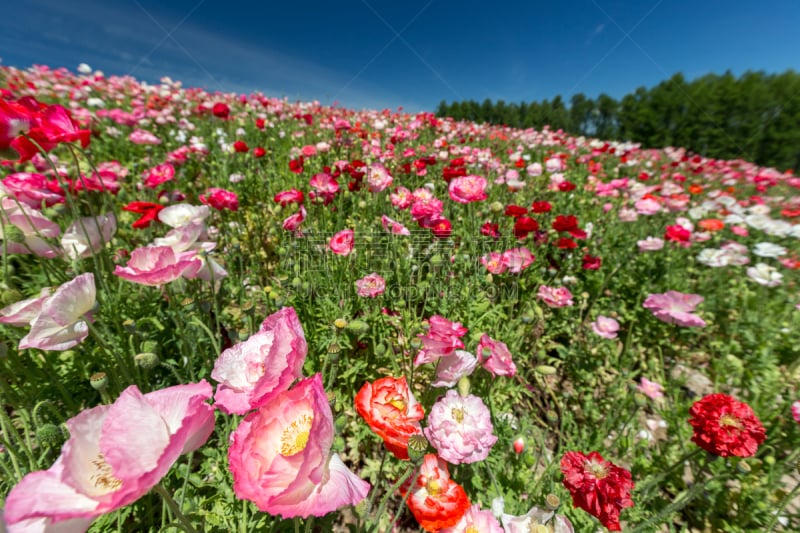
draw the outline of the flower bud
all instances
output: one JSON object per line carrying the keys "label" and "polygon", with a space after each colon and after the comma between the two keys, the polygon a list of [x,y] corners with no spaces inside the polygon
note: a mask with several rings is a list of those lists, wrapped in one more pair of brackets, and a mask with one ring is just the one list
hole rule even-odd
{"label": "flower bud", "polygon": [[749,474],[751,471],[751,467],[748,463],[744,461],[739,461],[736,466],[739,473],[744,474]]}
{"label": "flower bud", "polygon": [[408,444],[408,454],[411,461],[418,462],[422,460],[428,447],[428,440],[420,433],[418,434],[414,434],[409,437]]}
{"label": "flower bud", "polygon": [[547,365],[540,365],[536,367],[535,366],[535,371],[541,375],[552,375],[556,374],[557,370],[555,367]]}
{"label": "flower bud", "polygon": [[36,429],[36,438],[40,445],[44,447],[51,448],[60,446],[63,443],[64,437],[59,427],[51,423],[44,423]]}
{"label": "flower bud", "polygon": [[513,442],[513,448],[516,454],[518,455],[522,453],[524,451],[525,447],[525,442],[522,436],[516,438]]}
{"label": "flower bud", "polygon": [[457,383],[457,387],[459,394],[462,398],[466,398],[470,392],[470,386],[471,384],[469,378],[466,376],[462,376]]}
{"label": "flower bud", "polygon": [[160,362],[159,357],[155,353],[151,352],[143,352],[134,356],[135,363],[144,369],[151,369],[156,367]]}
{"label": "flower bud", "polygon": [[340,330],[345,328],[348,324],[348,323],[345,319],[341,318],[337,318],[334,322],[334,326],[338,329]]}
{"label": "flower bud", "polygon": [[548,410],[545,415],[548,422],[554,425],[558,423],[559,419],[558,413],[556,411],[552,410]]}
{"label": "flower bud", "polygon": [[354,333],[361,334],[365,333],[369,331],[369,324],[361,320],[355,320],[347,323],[346,329]]}
{"label": "flower bud", "polygon": [[108,379],[107,375],[103,372],[99,372],[90,376],[90,385],[96,390],[100,392],[104,391],[107,387],[108,383]]}
{"label": "flower bud", "polygon": [[489,205],[490,210],[496,213],[503,212],[505,208],[503,204],[502,203],[498,201],[494,201]]}

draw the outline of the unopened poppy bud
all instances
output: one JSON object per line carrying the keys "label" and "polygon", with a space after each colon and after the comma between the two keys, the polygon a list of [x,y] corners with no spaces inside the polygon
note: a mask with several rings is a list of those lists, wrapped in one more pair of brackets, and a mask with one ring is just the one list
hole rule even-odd
{"label": "unopened poppy bud", "polygon": [[548,510],[553,511],[557,510],[560,505],[560,499],[555,494],[549,493],[545,498],[545,504]]}
{"label": "unopened poppy bud", "polygon": [[553,410],[548,410],[546,413],[546,418],[549,423],[554,424],[558,423],[559,419],[559,416],[557,412]]}
{"label": "unopened poppy bud", "polygon": [[344,329],[348,324],[348,323],[345,319],[341,318],[337,318],[334,322],[334,326],[338,329]]}
{"label": "unopened poppy bud", "polygon": [[413,349],[418,350],[422,347],[422,341],[417,338],[415,338],[411,340],[409,344]]}
{"label": "unopened poppy bud", "polygon": [[634,400],[637,406],[642,407],[646,405],[647,403],[647,399],[642,393],[638,392],[633,394]]}
{"label": "unopened poppy bud", "polygon": [[96,390],[102,392],[107,388],[108,383],[108,379],[107,375],[103,372],[99,372],[90,376],[90,385]]}
{"label": "unopened poppy bud", "polygon": [[353,320],[347,324],[346,329],[354,333],[361,334],[365,333],[369,331],[369,324],[363,321],[359,320]]}
{"label": "unopened poppy bud", "polygon": [[457,387],[459,394],[462,398],[466,398],[470,392],[470,386],[471,384],[469,378],[466,376],[462,376],[457,383]]}
{"label": "unopened poppy bud", "polygon": [[513,448],[515,452],[518,456],[520,454],[524,451],[525,447],[525,443],[524,440],[521,436],[516,438],[513,442]]}
{"label": "unopened poppy bud", "polygon": [[160,362],[159,357],[155,353],[151,352],[143,352],[134,356],[135,363],[144,369],[151,369],[157,366]]}
{"label": "unopened poppy bud", "polygon": [[505,208],[503,204],[499,201],[495,201],[491,203],[489,207],[492,211],[496,213],[503,212]]}
{"label": "unopened poppy bud", "polygon": [[441,255],[437,254],[433,256],[432,256],[430,260],[432,265],[436,266],[441,265],[444,261],[443,257]]}
{"label": "unopened poppy bud", "polygon": [[414,434],[409,437],[408,444],[408,454],[411,461],[417,462],[423,459],[428,447],[428,440],[421,434]]}
{"label": "unopened poppy bud", "polygon": [[542,375],[553,375],[558,371],[555,367],[547,365],[540,365],[535,368],[536,372]]}
{"label": "unopened poppy bud", "polygon": [[737,465],[737,470],[742,474],[749,474],[751,471],[751,467],[748,463],[744,461],[740,461]]}
{"label": "unopened poppy bud", "polygon": [[23,296],[20,292],[14,289],[4,289],[0,295],[0,302],[2,305],[6,305],[14,303],[21,300]]}
{"label": "unopened poppy bud", "polygon": [[5,224],[3,230],[3,238],[7,241],[15,243],[25,243],[25,235],[23,231],[16,226],[9,224]]}
{"label": "unopened poppy bud", "polygon": [[125,319],[122,324],[123,327],[127,333],[131,334],[135,333],[136,329],[136,322],[132,319]]}
{"label": "unopened poppy bud", "polygon": [[49,448],[60,446],[64,439],[64,437],[59,427],[51,423],[44,423],[36,429],[36,438],[40,445]]}

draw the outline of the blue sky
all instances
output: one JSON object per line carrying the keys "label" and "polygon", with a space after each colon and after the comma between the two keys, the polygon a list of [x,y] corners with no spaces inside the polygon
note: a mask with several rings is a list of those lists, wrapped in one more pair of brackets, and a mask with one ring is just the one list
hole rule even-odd
{"label": "blue sky", "polygon": [[380,0],[272,1],[250,2],[207,0],[19,0],[5,4],[0,22],[0,55],[3,64],[24,67],[37,63],[74,70],[82,61],[109,74],[127,74],[153,82],[166,75],[190,85],[229,92],[263,91],[266,95],[376,109],[403,107],[408,111],[433,110],[439,101],[498,99],[520,102],[584,93],[592,97],[604,92],[618,98],[640,86],[652,86],[681,70],[689,79],[711,72],[758,70],[781,72],[789,68],[800,71],[800,51],[796,34],[800,18],[800,2],[794,0],[755,2],[748,0],[587,0],[513,1]]}

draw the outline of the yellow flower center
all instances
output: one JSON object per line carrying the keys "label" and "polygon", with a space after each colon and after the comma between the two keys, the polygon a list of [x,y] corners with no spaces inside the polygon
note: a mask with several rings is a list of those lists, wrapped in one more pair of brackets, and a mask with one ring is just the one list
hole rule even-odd
{"label": "yellow flower center", "polygon": [[592,460],[586,464],[586,470],[596,477],[597,479],[601,479],[605,478],[608,474],[608,470],[604,463]]}
{"label": "yellow flower center", "polygon": [[529,527],[529,533],[552,533],[553,529],[547,525],[536,523],[531,523]]}
{"label": "yellow flower center", "polygon": [[114,491],[118,489],[122,486],[122,481],[115,477],[110,466],[105,460],[103,453],[98,453],[97,458],[91,461],[91,463],[94,467],[95,473],[90,476],[90,481],[92,481],[95,487],[104,490],[106,493]]}
{"label": "yellow flower center", "polygon": [[482,533],[473,525],[471,525],[465,529],[464,533]]}
{"label": "yellow flower center", "polygon": [[441,485],[437,479],[429,479],[426,484],[426,490],[430,496],[434,496],[434,497],[439,495],[442,489]]}
{"label": "yellow flower center", "polygon": [[313,416],[309,414],[303,414],[300,418],[294,421],[287,427],[283,430],[280,441],[280,454],[285,457],[290,457],[304,450],[308,442],[311,427],[313,420]]}
{"label": "yellow flower center", "polygon": [[451,415],[456,422],[461,423],[463,422],[464,418],[464,413],[463,409],[457,408],[453,408],[451,411]]}
{"label": "yellow flower center", "polygon": [[399,397],[396,397],[389,401],[389,404],[396,408],[396,409],[400,411],[405,412],[406,408],[406,403],[403,399]]}
{"label": "yellow flower center", "polygon": [[724,414],[726,415],[721,416],[719,420],[720,425],[724,427],[733,427],[738,429],[742,427],[739,419],[734,416],[729,414]]}

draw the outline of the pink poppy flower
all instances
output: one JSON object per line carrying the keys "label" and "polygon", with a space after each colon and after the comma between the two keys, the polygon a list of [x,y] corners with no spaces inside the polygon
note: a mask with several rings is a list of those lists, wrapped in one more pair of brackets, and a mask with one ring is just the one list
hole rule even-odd
{"label": "pink poppy flower", "polygon": [[483,460],[487,457],[497,437],[492,434],[493,429],[490,412],[481,399],[473,395],[462,397],[457,391],[450,389],[443,398],[439,399],[431,408],[428,418],[428,427],[423,430],[425,436],[437,451],[440,457],[451,464],[471,463]]}
{"label": "pink poppy flower", "polygon": [[354,230],[350,229],[346,229],[338,232],[329,240],[329,247],[332,252],[338,255],[345,256],[349,255],[353,251],[354,243]]}
{"label": "pink poppy flower", "polygon": [[488,197],[485,191],[488,184],[486,179],[479,176],[470,175],[452,179],[449,184],[449,194],[451,199],[456,202],[464,204],[484,200]]}
{"label": "pink poppy flower", "polygon": [[662,294],[652,294],[647,297],[643,303],[643,307],[652,311],[655,317],[664,322],[671,323],[686,327],[704,327],[706,324],[704,320],[697,315],[693,313],[697,305],[705,300],[702,296],[694,294],[687,294],[674,291],[669,291]]}
{"label": "pink poppy flower", "polygon": [[302,204],[304,201],[304,193],[296,188],[293,188],[288,190],[277,193],[274,197],[273,200],[281,205],[281,207],[285,207],[292,203]]}
{"label": "pink poppy flower", "polygon": [[664,240],[656,237],[648,236],[645,240],[641,240],[637,241],[638,248],[640,252],[653,251],[659,250],[663,248],[664,244]]}
{"label": "pink poppy flower", "polygon": [[288,306],[265,318],[258,332],[245,341],[237,344],[221,353],[210,376],[219,383],[215,396],[216,405],[228,413],[242,414],[265,403],[278,394],[286,390],[294,380],[302,376],[302,368],[308,349],[302,326],[294,309]]}
{"label": "pink poppy flower", "polygon": [[113,213],[109,212],[108,214],[95,217],[83,217],[70,225],[61,238],[61,245],[65,255],[71,259],[90,257],[102,249],[104,245],[110,241],[117,229],[116,219]]}
{"label": "pink poppy flower", "polygon": [[288,217],[284,220],[282,226],[284,230],[294,232],[298,231],[300,226],[305,219],[307,213],[305,207],[301,205],[299,211]]}
{"label": "pink poppy flower", "polygon": [[213,408],[205,402],[211,395],[211,387],[205,380],[195,384],[179,385],[143,395],[135,385],[127,388],[112,405],[103,405],[85,410],[66,422],[71,437],[63,446],[61,455],[49,469],[28,474],[12,489],[7,498],[4,518],[11,531],[36,527],[41,530],[85,531],[93,519],[134,502],[147,493],[167,472],[180,455],[197,449],[207,440],[214,428]]}
{"label": "pink poppy flower", "polygon": [[451,355],[440,357],[436,369],[435,380],[430,384],[435,387],[452,387],[456,385],[460,378],[471,374],[477,366],[478,359],[472,354],[466,351],[456,349]]}
{"label": "pink poppy flower", "polygon": [[800,401],[796,401],[792,403],[791,409],[792,415],[795,421],[799,423],[800,423]]}
{"label": "pink poppy flower", "polygon": [[572,293],[565,287],[554,288],[542,285],[538,290],[537,297],[545,302],[549,307],[557,308],[569,306],[573,306]]}
{"label": "pink poppy flower", "polygon": [[172,282],[182,276],[190,277],[196,274],[203,266],[203,261],[197,256],[195,252],[176,254],[171,246],[148,246],[134,250],[126,266],[116,266],[113,274],[132,282],[152,286],[157,286]]}
{"label": "pink poppy flower", "polygon": [[662,385],[656,382],[653,382],[643,376],[637,386],[637,390],[651,399],[656,400],[664,396],[663,391]]}
{"label": "pink poppy flower", "polygon": [[335,178],[326,173],[320,173],[313,176],[309,181],[310,185],[313,189],[309,194],[309,199],[314,200],[317,198],[321,198],[322,202],[326,205],[333,201],[336,194],[339,190],[339,185]]}
{"label": "pink poppy flower", "polygon": [[360,279],[355,282],[357,289],[357,294],[362,297],[368,297],[373,298],[383,293],[385,289],[385,279],[376,273],[372,273]]}
{"label": "pink poppy flower", "polygon": [[[569,519],[565,516],[556,514],[552,511],[545,510],[534,506],[526,514],[518,516],[506,514],[502,514],[501,520],[506,533],[528,533],[532,531],[544,531],[556,533],[574,533],[573,527]],[[536,526],[542,526],[540,529]]]}
{"label": "pink poppy flower", "polygon": [[606,339],[612,339],[616,338],[620,327],[618,321],[612,318],[599,315],[595,321],[590,324],[594,333]]}
{"label": "pink poppy flower", "polygon": [[504,533],[504,531],[500,524],[494,516],[491,510],[481,510],[479,504],[473,504],[455,525],[438,530],[441,533]]}
{"label": "pink poppy flower", "polygon": [[414,199],[411,193],[408,188],[402,187],[398,187],[394,193],[390,194],[390,200],[393,206],[399,209],[405,209],[410,207]]}
{"label": "pink poppy flower", "polygon": [[490,253],[481,257],[480,261],[491,274],[503,274],[508,268],[504,255],[496,252],[490,252]]}
{"label": "pink poppy flower", "polygon": [[62,285],[49,297],[41,303],[41,307],[37,315],[32,319],[30,332],[20,340],[19,349],[35,348],[42,350],[64,351],[82,342],[88,335],[87,316],[94,306],[96,301],[96,292],[93,273],[85,273]]}
{"label": "pink poppy flower", "polygon": [[[32,254],[46,258],[52,258],[60,255],[60,250],[48,243],[45,239],[58,237],[61,233],[59,225],[47,218],[41,211],[28,207],[25,203],[20,203],[10,197],[3,197],[0,201],[0,239],[4,240],[3,249],[10,254]],[[8,239],[2,227],[14,226],[22,232],[22,242]]]}
{"label": "pink poppy flower", "polygon": [[374,163],[368,168],[366,180],[369,186],[370,191],[374,193],[380,192],[384,190],[392,184],[393,178],[385,167],[379,163]]}
{"label": "pink poppy flower", "polygon": [[48,207],[58,203],[63,203],[65,200],[64,190],[59,186],[56,180],[49,180],[47,177],[40,174],[24,172],[12,173],[0,181],[7,191],[18,200],[33,208],[40,208],[43,201]]}
{"label": "pink poppy flower", "polygon": [[410,231],[406,227],[400,223],[392,219],[385,215],[382,215],[381,220],[382,225],[385,230],[395,235],[410,235]]}
{"label": "pink poppy flower", "polygon": [[144,172],[144,186],[153,189],[162,184],[173,180],[175,175],[175,169],[173,165],[169,163],[163,163]]}
{"label": "pink poppy flower", "polygon": [[512,356],[505,343],[491,339],[487,334],[483,334],[477,348],[477,358],[479,362],[484,368],[495,376],[514,376],[516,372],[516,367],[512,359]]}
{"label": "pink poppy flower", "polygon": [[140,129],[136,129],[130,134],[128,138],[133,144],[144,145],[159,145],[162,141],[156,136],[152,133],[148,131]]}
{"label": "pink poppy flower", "polygon": [[502,253],[504,262],[508,266],[508,270],[510,273],[517,274],[521,272],[529,266],[536,259],[529,250],[523,246],[519,248],[510,249]]}
{"label": "pink poppy flower", "polygon": [[19,301],[8,306],[0,310],[0,323],[4,323],[20,327],[27,326],[38,316],[45,301],[49,298],[53,291],[50,287],[45,287],[40,292],[39,296]]}
{"label": "pink poppy flower", "polygon": [[199,196],[200,202],[220,211],[227,209],[233,211],[237,211],[239,206],[238,197],[234,192],[223,189],[213,187],[208,189],[206,194]]}
{"label": "pink poppy flower", "polygon": [[468,329],[464,327],[459,322],[452,322],[438,315],[434,315],[428,320],[429,324],[429,331],[425,334],[419,334],[418,337],[422,342],[422,347],[415,358],[414,365],[417,366],[427,363],[431,363],[436,361],[441,357],[449,356],[457,349],[463,349],[464,345],[460,338],[467,333]]}
{"label": "pink poppy flower", "polygon": [[231,436],[231,444],[228,452],[229,464],[234,480],[234,490],[238,498],[253,501],[260,510],[286,518],[316,516],[322,516],[345,505],[355,505],[364,499],[370,487],[368,483],[349,471],[337,454],[330,454],[334,435],[333,418],[320,373],[312,377],[301,381],[290,390],[283,391],[243,420]]}

